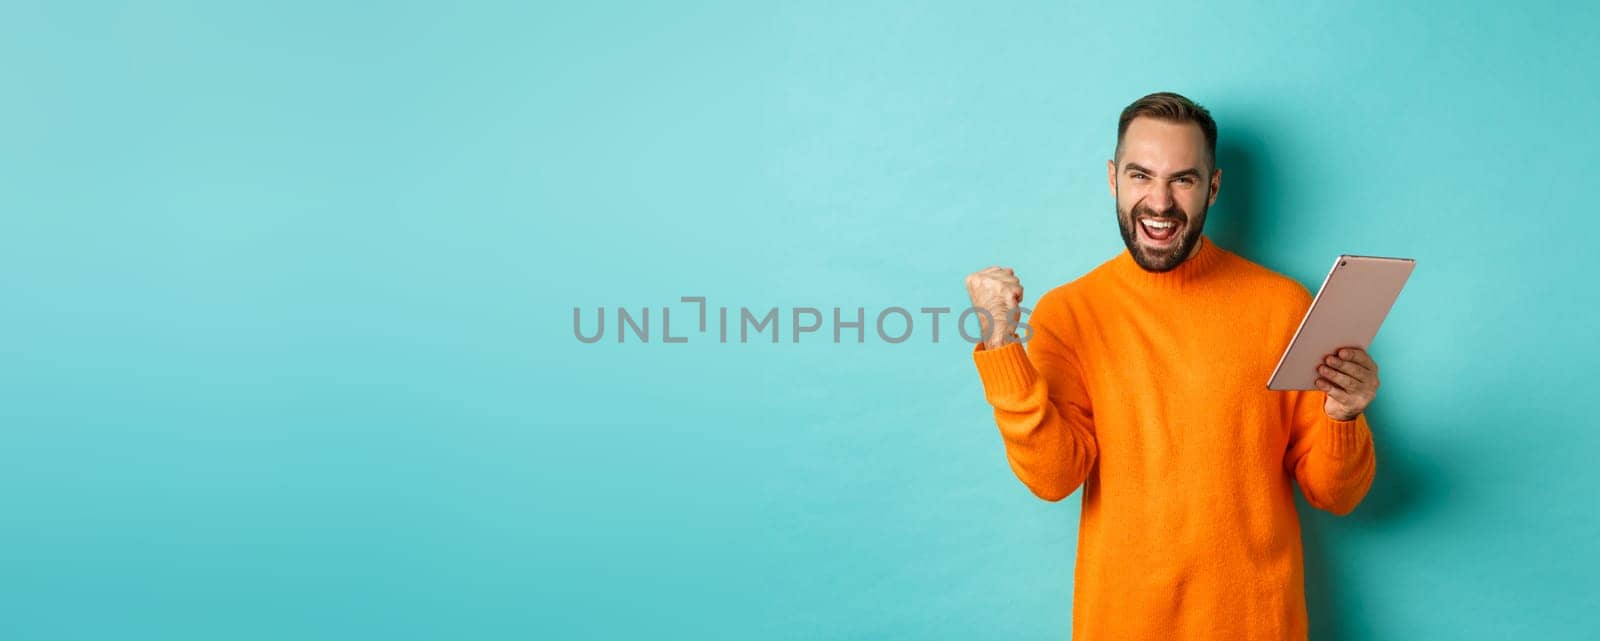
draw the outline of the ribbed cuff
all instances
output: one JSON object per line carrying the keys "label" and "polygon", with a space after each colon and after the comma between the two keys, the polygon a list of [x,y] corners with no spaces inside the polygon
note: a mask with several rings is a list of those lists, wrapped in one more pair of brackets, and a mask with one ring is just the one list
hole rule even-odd
{"label": "ribbed cuff", "polygon": [[996,399],[1014,398],[1027,394],[1032,387],[1038,375],[1020,342],[1013,342],[992,350],[988,349],[981,343],[974,347],[973,357],[985,390],[985,395],[992,404]]}
{"label": "ribbed cuff", "polygon": [[1329,418],[1326,440],[1327,450],[1329,454],[1335,457],[1342,457],[1360,452],[1371,440],[1370,428],[1363,412],[1354,419],[1347,421],[1340,421]]}

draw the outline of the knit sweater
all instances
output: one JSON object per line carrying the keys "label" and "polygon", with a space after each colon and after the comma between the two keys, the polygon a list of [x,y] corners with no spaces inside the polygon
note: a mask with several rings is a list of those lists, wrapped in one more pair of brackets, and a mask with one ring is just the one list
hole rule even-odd
{"label": "knit sweater", "polygon": [[1083,487],[1073,606],[1073,638],[1080,641],[1188,640],[1305,640],[1307,632],[1302,543],[1291,478],[1311,505],[1341,516],[1352,511],[1368,491],[1376,470],[1375,449],[1365,415],[1343,422],[1325,415],[1323,391],[1269,391],[1266,382],[1312,300],[1304,285],[1219,247],[1204,235],[1195,253],[1173,270],[1161,273],[1143,271],[1126,250],[1083,276],[1045,293],[1027,319],[1026,342],[989,350],[981,343],[972,352],[1013,473],[1035,496],[1055,502]]}

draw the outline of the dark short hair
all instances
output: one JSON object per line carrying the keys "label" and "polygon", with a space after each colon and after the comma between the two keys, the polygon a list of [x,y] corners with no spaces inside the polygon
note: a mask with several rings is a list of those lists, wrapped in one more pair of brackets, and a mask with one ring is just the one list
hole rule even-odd
{"label": "dark short hair", "polygon": [[1169,92],[1156,92],[1142,97],[1130,104],[1121,112],[1118,129],[1116,149],[1119,153],[1123,138],[1133,119],[1140,117],[1148,117],[1174,123],[1194,123],[1200,128],[1204,135],[1207,145],[1208,157],[1214,169],[1216,155],[1217,127],[1208,110],[1180,94]]}

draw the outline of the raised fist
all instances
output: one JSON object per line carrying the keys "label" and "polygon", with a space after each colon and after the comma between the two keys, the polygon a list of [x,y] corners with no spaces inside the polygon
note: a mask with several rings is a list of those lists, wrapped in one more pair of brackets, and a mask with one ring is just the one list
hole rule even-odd
{"label": "raised fist", "polygon": [[1017,340],[1015,333],[1016,319],[1011,317],[1019,309],[1023,296],[1023,287],[1012,269],[998,266],[993,266],[971,274],[966,279],[966,286],[973,306],[989,313],[979,315],[986,349],[994,349]]}

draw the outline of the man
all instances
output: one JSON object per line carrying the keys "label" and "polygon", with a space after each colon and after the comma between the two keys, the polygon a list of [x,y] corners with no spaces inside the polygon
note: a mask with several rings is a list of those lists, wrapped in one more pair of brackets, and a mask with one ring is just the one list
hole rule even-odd
{"label": "man", "polygon": [[1037,497],[1056,502],[1083,487],[1073,610],[1073,637],[1082,641],[1157,639],[1302,640],[1307,636],[1302,547],[1291,478],[1312,506],[1340,515],[1349,514],[1367,493],[1377,465],[1370,428],[1363,413],[1378,389],[1378,366],[1363,349],[1345,348],[1325,358],[1315,392],[1273,392],[1264,385],[1312,298],[1305,286],[1213,244],[1202,232],[1208,207],[1217,199],[1222,174],[1215,161],[1216,126],[1208,111],[1176,93],[1155,93],[1139,99],[1122,111],[1114,157],[1108,164],[1108,181],[1126,250],[1085,275],[1045,293],[1029,317],[1026,350],[1008,321],[1022,303],[1023,287],[1012,269],[994,266],[967,277],[971,302],[993,317],[973,355],[1013,472]]}

